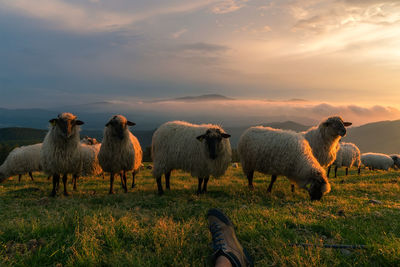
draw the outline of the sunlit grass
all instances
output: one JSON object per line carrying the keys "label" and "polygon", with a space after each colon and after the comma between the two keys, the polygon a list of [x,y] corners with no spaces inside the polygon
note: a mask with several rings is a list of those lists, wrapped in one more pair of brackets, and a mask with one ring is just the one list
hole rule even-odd
{"label": "sunlit grass", "polygon": [[[315,265],[320,266],[343,265],[400,265],[400,172],[363,171],[360,177],[354,168],[346,178],[342,169],[338,173],[339,178],[331,178],[332,192],[319,202],[310,202],[308,195],[304,190],[297,189],[294,195],[290,191],[290,185],[286,178],[279,176],[271,195],[266,192],[270,178],[260,174],[255,174],[255,191],[248,191],[247,182],[240,169],[230,169],[221,179],[210,179],[208,195],[196,196],[197,180],[182,172],[174,171],[171,178],[171,190],[161,197],[156,194],[156,186],[150,170],[143,170],[137,177],[137,187],[126,194],[122,192],[119,179],[115,183],[116,195],[108,195],[109,179],[104,180],[100,177],[83,178],[79,180],[77,192],[72,192],[72,196],[64,197],[61,193],[55,198],[48,197],[52,186],[44,175],[36,174],[34,183],[24,176],[21,182],[16,178],[0,185],[0,265],[34,265],[41,266],[62,264],[71,266],[116,265],[153,266],[204,266],[208,261],[210,237],[205,216],[209,208],[218,207],[224,210],[236,225],[238,237],[253,257],[257,265]],[[367,250],[350,250],[292,247],[292,243],[333,244],[358,244],[367,246]],[[379,203],[370,203],[371,198]]]}

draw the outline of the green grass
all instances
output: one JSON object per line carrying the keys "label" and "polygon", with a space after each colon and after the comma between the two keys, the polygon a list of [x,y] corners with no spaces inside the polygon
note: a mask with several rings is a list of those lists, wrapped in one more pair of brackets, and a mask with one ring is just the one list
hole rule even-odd
{"label": "green grass", "polygon": [[[400,172],[364,171],[359,177],[354,169],[347,178],[342,170],[338,171],[339,178],[331,178],[332,192],[318,202],[310,202],[307,192],[298,189],[294,195],[290,191],[290,185],[286,178],[279,177],[271,195],[266,192],[270,177],[256,173],[254,191],[249,191],[241,169],[229,169],[223,178],[209,180],[209,194],[199,196],[195,194],[198,180],[178,171],[173,172],[171,179],[171,190],[161,197],[156,194],[156,185],[150,170],[144,170],[137,177],[137,187],[126,194],[122,192],[119,179],[115,183],[116,195],[108,195],[109,179],[104,180],[100,177],[83,178],[78,181],[78,191],[65,198],[61,193],[55,198],[50,198],[51,184],[44,175],[37,174],[34,183],[25,176],[19,184],[17,177],[0,185],[0,265],[41,266],[203,266],[208,264],[210,236],[205,215],[209,208],[216,207],[223,209],[235,224],[238,237],[253,257],[257,266],[275,265],[280,266],[354,266],[391,266],[400,265]],[[292,247],[291,243],[330,244],[357,244],[368,246],[366,250],[350,250]],[[379,204],[369,203],[370,199],[379,200]]]}

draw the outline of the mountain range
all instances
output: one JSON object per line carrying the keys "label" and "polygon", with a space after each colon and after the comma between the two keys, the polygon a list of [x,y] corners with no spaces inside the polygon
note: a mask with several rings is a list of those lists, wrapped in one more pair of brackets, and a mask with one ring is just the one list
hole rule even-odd
{"label": "mountain range", "polygon": [[[344,142],[351,142],[356,144],[360,149],[362,153],[367,152],[377,152],[390,154],[395,153],[400,153],[400,120],[394,121],[384,121],[348,128],[347,134],[343,139]],[[25,144],[29,140],[35,141],[43,139],[47,131],[43,129],[19,128],[0,128],[0,142],[23,140]],[[303,125],[292,121],[276,122],[262,124],[263,126],[296,131],[298,132],[307,130],[310,126]],[[133,126],[131,130],[138,138],[143,148],[150,146],[152,135],[155,129],[147,130],[136,130]],[[233,148],[235,148],[241,135],[250,125],[236,127],[223,127],[231,136],[230,140]],[[88,130],[82,129],[81,136],[87,135],[102,140],[102,130]]]}

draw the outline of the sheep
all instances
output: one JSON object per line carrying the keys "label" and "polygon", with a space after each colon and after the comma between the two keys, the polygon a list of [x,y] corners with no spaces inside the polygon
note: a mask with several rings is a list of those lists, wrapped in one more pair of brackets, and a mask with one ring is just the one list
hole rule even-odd
{"label": "sheep", "polygon": [[156,179],[159,195],[163,194],[163,188],[161,184],[161,177],[165,173],[166,189],[170,191],[170,180],[171,170],[178,169],[191,173],[192,176],[198,178],[198,187],[197,194],[207,193],[207,185],[210,175],[217,177],[223,175],[230,164],[232,153],[229,139],[230,135],[228,134],[219,126],[211,124],[203,124],[199,125],[181,121],[173,121],[162,124],[154,133],[152,139],[153,175]]}
{"label": "sheep", "polygon": [[44,172],[49,175],[53,175],[53,188],[50,196],[55,196],[59,186],[60,175],[63,174],[62,178],[64,186],[64,195],[68,196],[69,194],[67,190],[67,175],[72,173],[75,178],[81,173],[82,165],[80,146],[80,135],[79,137],[80,126],[84,123],[76,118],[78,117],[70,113],[60,113],[57,117],[50,120],[50,128],[44,139],[40,156],[41,164]]}
{"label": "sheep", "polygon": [[239,164],[237,163],[232,163],[232,168],[239,168]]}
{"label": "sheep", "polygon": [[383,170],[389,170],[389,168],[394,168],[394,160],[389,156],[385,154],[379,153],[374,153],[370,152],[368,153],[363,153],[361,156],[361,161],[364,166],[367,167],[372,170],[378,169]]}
{"label": "sheep", "polygon": [[332,165],[334,165],[335,165],[335,179],[337,176],[337,169],[341,167],[346,167],[346,177],[348,174],[348,169],[352,167],[352,166],[356,166],[358,169],[358,174],[360,174],[360,167],[361,163],[360,154],[361,154],[359,149],[355,144],[351,143],[349,143],[341,142],[339,152],[338,150],[336,159],[333,164],[330,166],[328,168],[327,176],[329,177],[330,170]]}
{"label": "sheep", "polygon": [[[80,150],[82,163],[82,167],[81,171],[80,176],[92,176],[100,175],[103,171],[99,163],[98,156],[100,150],[101,144],[98,143],[93,145],[88,145],[84,143],[80,143]],[[77,188],[76,183],[78,176],[74,176],[73,181],[73,189],[76,190]]]}
{"label": "sheep", "polygon": [[342,118],[338,116],[333,116],[324,120],[317,126],[315,126],[306,131],[302,133],[309,144],[315,157],[323,168],[330,166],[334,162],[336,158],[336,154],[339,149],[339,143],[340,139],[346,135],[346,127],[347,127],[353,124],[350,122],[344,122]]}
{"label": "sheep", "polygon": [[42,143],[38,144],[30,145],[26,146],[18,147],[12,150],[4,162],[0,167],[0,182],[3,182],[10,177],[14,175],[19,175],[19,181],[22,174],[28,173],[33,182],[32,172],[37,171],[41,171],[40,160],[40,154]]}
{"label": "sheep", "polygon": [[128,121],[123,115],[114,115],[105,126],[102,143],[98,157],[100,165],[104,171],[110,173],[110,188],[109,193],[114,194],[113,185],[115,174],[122,173],[121,180],[122,178],[122,186],[126,193],[127,192],[126,177],[126,171],[132,171],[133,180],[132,183],[132,189],[135,185],[135,174],[138,172],[142,162],[142,150],[138,140],[129,130],[128,126],[132,126],[136,124],[130,121]]}
{"label": "sheep", "polygon": [[394,162],[394,165],[398,168],[400,168],[400,155],[398,154],[393,154],[389,156],[393,159]]}
{"label": "sheep", "polygon": [[253,189],[253,179],[254,171],[272,175],[272,179],[267,191],[271,193],[272,187],[278,175],[285,175],[291,182],[296,184],[300,187],[306,189],[309,193],[311,200],[320,200],[324,194],[330,192],[330,186],[324,170],[315,157],[309,144],[302,134],[287,130],[274,129],[269,127],[257,126],[246,130],[239,139],[238,150],[244,174],[247,176],[249,189]]}

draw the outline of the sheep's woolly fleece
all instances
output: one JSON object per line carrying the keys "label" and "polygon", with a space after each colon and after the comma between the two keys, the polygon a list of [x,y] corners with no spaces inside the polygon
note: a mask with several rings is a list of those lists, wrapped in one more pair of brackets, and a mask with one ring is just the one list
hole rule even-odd
{"label": "sheep's woolly fleece", "polygon": [[191,173],[192,177],[206,178],[210,176],[218,177],[224,174],[230,163],[232,154],[229,139],[223,137],[217,148],[217,159],[209,159],[207,146],[204,142],[200,142],[196,137],[206,133],[207,129],[218,129],[222,133],[226,133],[220,126],[211,124],[205,124],[197,125],[182,121],[172,121],[161,125],[154,133],[152,141],[152,154],[154,165],[153,170],[153,174],[156,178],[174,169],[179,169]]}

